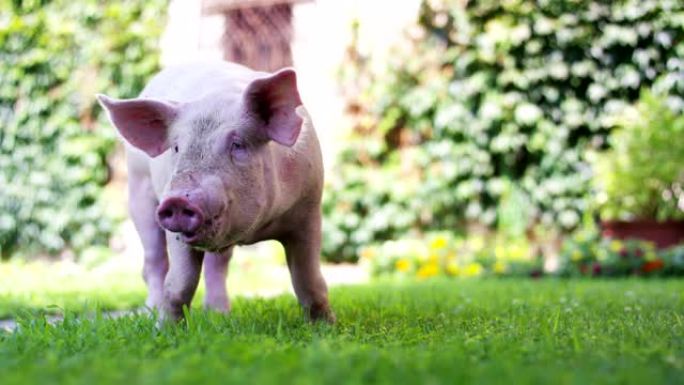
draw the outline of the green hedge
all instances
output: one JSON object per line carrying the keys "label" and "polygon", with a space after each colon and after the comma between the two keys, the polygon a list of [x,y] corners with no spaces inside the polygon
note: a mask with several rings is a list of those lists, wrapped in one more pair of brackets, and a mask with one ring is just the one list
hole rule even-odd
{"label": "green hedge", "polygon": [[492,226],[515,227],[518,232],[534,223],[566,230],[574,228],[591,202],[590,182],[592,171],[586,159],[587,149],[600,150],[607,146],[606,138],[613,127],[615,114],[638,98],[641,89],[647,87],[670,96],[671,107],[681,110],[684,103],[684,2],[671,0],[589,1],[476,1],[444,0],[423,1],[417,25],[409,31],[407,40],[391,55],[390,64],[376,72],[366,59],[354,53],[350,65],[343,73],[350,89],[360,88],[364,91],[350,99],[349,108],[356,116],[353,138],[342,153],[335,179],[330,182],[324,207],[327,218],[324,254],[330,260],[355,260],[359,246],[416,231],[435,229],[459,229],[471,222]]}
{"label": "green hedge", "polygon": [[114,2],[57,0],[15,1],[0,0],[0,254],[5,258],[17,253],[56,253],[65,249],[81,250],[91,245],[106,244],[115,222],[107,215],[101,194],[108,179],[107,156],[115,144],[115,133],[106,123],[102,111],[95,104],[94,93],[105,91],[113,96],[132,97],[139,92],[148,78],[159,69],[158,40],[164,21],[166,0]]}

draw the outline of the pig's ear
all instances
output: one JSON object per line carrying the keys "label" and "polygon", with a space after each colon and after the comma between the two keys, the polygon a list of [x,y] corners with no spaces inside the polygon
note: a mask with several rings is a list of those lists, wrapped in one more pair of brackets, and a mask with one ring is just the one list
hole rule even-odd
{"label": "pig's ear", "polygon": [[286,146],[292,146],[296,141],[301,130],[302,120],[295,112],[296,108],[302,104],[297,87],[295,70],[287,68],[279,71],[269,76],[252,81],[248,86],[245,92],[245,105],[249,112],[258,118],[263,125],[264,133],[268,138]]}
{"label": "pig's ear", "polygon": [[169,124],[176,118],[178,110],[177,105],[167,102],[150,99],[138,99],[118,100],[98,93],[97,98],[102,107],[107,111],[111,121],[127,142],[151,156],[156,157],[165,151],[169,146],[167,138]]}

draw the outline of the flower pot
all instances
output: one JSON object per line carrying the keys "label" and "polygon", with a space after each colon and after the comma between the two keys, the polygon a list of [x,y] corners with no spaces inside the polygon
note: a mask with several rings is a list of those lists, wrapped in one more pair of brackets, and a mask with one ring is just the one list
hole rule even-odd
{"label": "flower pot", "polygon": [[653,242],[659,250],[684,242],[684,221],[670,221],[660,222],[652,220],[637,220],[633,221],[601,221],[602,237],[613,238],[624,240],[629,239],[638,239]]}

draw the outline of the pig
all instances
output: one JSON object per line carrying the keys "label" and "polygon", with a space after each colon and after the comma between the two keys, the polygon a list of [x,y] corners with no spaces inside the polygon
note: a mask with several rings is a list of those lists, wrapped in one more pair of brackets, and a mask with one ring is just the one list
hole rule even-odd
{"label": "pig", "polygon": [[148,288],[147,307],[156,310],[163,320],[179,320],[183,318],[183,307],[191,305],[203,267],[206,286],[205,308],[228,313],[230,304],[226,288],[227,268],[234,246],[275,239],[283,244],[294,292],[308,319],[335,322],[335,317],[329,305],[327,287],[320,270],[321,228],[321,199],[323,183],[322,154],[312,122],[300,99],[295,70],[288,68],[272,73],[258,72],[237,64],[225,62],[202,62],[169,67],[155,75],[137,98],[121,100],[98,94],[97,99],[125,143],[128,172],[129,212],[144,247],[143,277]]}

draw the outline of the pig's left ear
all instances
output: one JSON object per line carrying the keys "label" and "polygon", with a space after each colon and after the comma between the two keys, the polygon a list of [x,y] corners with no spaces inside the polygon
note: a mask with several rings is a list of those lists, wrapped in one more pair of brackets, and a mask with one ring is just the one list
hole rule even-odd
{"label": "pig's left ear", "polygon": [[111,121],[126,141],[135,147],[145,152],[151,157],[156,157],[168,149],[169,145],[167,138],[169,126],[176,117],[178,110],[178,105],[174,103],[151,99],[138,99],[118,100],[99,94],[97,98],[102,107],[106,109]]}
{"label": "pig's left ear", "polygon": [[264,132],[268,138],[286,146],[292,146],[296,141],[301,130],[302,120],[295,112],[296,108],[302,104],[296,83],[296,74],[294,70],[287,68],[279,71],[267,77],[254,80],[248,86],[244,94],[246,110],[259,119],[264,128]]}

